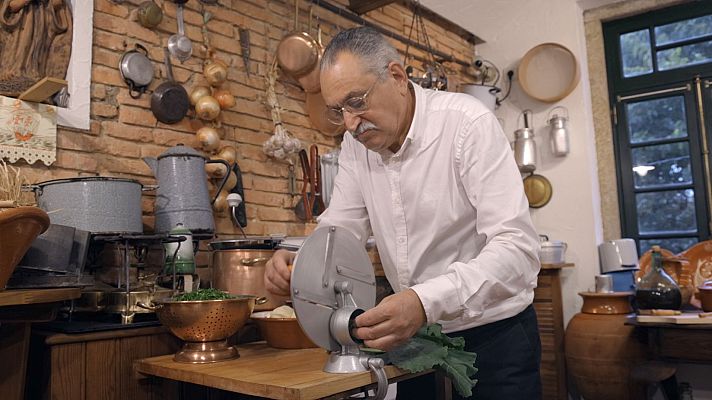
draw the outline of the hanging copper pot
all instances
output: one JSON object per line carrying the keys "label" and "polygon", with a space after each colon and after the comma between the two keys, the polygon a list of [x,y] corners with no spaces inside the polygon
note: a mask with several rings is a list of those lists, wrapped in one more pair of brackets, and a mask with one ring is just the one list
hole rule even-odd
{"label": "hanging copper pot", "polygon": [[297,78],[308,73],[318,64],[319,59],[318,42],[307,33],[298,31],[298,0],[295,0],[295,22],[294,31],[282,39],[278,45],[276,55],[278,63],[283,72],[294,78]]}
{"label": "hanging copper pot", "polygon": [[313,67],[310,72],[301,77],[297,78],[299,85],[303,88],[305,92],[310,93],[315,93],[320,92],[320,64],[324,49],[321,38],[321,28],[318,24],[317,31],[317,43],[318,47],[317,52],[317,61]]}
{"label": "hanging copper pot", "polygon": [[307,93],[306,100],[307,113],[311,122],[314,127],[327,136],[336,136],[344,132],[345,128],[344,126],[335,124],[327,119],[327,109],[326,104],[320,91],[315,93]]}

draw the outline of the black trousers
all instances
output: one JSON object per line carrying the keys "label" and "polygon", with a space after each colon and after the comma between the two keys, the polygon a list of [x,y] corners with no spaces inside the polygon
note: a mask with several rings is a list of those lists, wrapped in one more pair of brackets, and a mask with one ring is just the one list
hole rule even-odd
{"label": "black trousers", "polygon": [[[472,400],[541,400],[541,383],[539,371],[541,355],[541,346],[536,316],[533,306],[529,305],[523,312],[510,318],[467,330],[447,334],[452,337],[460,336],[465,338],[465,350],[477,353],[475,366],[479,369],[474,378],[478,380],[473,390]],[[431,400],[436,398],[435,390],[436,386],[434,373],[397,383],[397,400]],[[463,399],[457,393],[453,387],[453,399]]]}

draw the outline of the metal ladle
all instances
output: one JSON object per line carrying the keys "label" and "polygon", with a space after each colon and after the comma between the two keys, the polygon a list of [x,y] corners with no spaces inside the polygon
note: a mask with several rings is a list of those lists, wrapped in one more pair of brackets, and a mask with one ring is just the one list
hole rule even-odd
{"label": "metal ladle", "polygon": [[178,27],[178,32],[170,37],[168,41],[168,48],[171,55],[172,55],[182,62],[188,61],[192,54],[192,42],[184,33],[183,6],[181,2],[177,7],[176,15]]}

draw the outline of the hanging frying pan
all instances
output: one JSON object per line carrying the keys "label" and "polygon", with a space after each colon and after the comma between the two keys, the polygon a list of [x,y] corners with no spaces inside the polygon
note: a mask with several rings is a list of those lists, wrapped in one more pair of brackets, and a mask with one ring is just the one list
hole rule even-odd
{"label": "hanging frying pan", "polygon": [[548,204],[552,196],[552,185],[548,179],[541,175],[532,173],[523,180],[524,190],[529,203],[530,208],[540,208]]}
{"label": "hanging frying pan", "polygon": [[153,64],[148,57],[148,52],[146,48],[136,42],[135,49],[122,54],[119,64],[119,70],[122,78],[129,88],[129,93],[132,98],[138,99],[152,81],[154,74]]}
{"label": "hanging frying pan", "polygon": [[295,0],[295,22],[294,31],[283,38],[278,45],[276,55],[278,63],[283,72],[294,78],[297,78],[304,75],[312,70],[319,60],[318,43],[308,33],[298,31],[298,11],[299,1]]}
{"label": "hanging frying pan", "polygon": [[164,53],[167,76],[168,80],[160,84],[154,91],[151,97],[151,110],[158,121],[168,124],[173,124],[182,120],[186,115],[190,105],[189,97],[183,86],[176,82],[173,77],[172,67],[168,50],[164,48]]}
{"label": "hanging frying pan", "polygon": [[326,113],[327,113],[327,107],[320,91],[315,93],[307,93],[306,100],[306,106],[310,121],[314,127],[327,136],[336,136],[344,132],[345,129],[343,125],[337,125],[328,120]]}

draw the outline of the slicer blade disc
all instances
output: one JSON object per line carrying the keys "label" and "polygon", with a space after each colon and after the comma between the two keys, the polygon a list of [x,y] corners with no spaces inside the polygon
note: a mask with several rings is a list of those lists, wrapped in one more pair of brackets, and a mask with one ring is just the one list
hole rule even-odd
{"label": "slicer blade disc", "polygon": [[[291,278],[291,297],[298,321],[304,332],[314,343],[327,350],[338,351],[340,346],[329,332],[331,314],[337,307],[337,294],[334,289],[334,283],[338,281],[349,281],[353,287],[352,296],[358,308],[365,310],[372,308],[375,304],[376,294],[376,284],[374,270],[364,245],[347,229],[338,227],[320,227],[305,240],[295,258]],[[331,252],[326,251],[331,247]]]}

